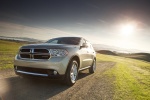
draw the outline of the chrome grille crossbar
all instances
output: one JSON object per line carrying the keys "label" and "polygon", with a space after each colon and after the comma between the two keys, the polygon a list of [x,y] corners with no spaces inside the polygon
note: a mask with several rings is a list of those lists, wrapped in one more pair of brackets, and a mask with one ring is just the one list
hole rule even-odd
{"label": "chrome grille crossbar", "polygon": [[19,53],[20,58],[25,59],[49,59],[50,58],[50,54],[48,49],[36,49],[33,48],[29,49],[21,49]]}

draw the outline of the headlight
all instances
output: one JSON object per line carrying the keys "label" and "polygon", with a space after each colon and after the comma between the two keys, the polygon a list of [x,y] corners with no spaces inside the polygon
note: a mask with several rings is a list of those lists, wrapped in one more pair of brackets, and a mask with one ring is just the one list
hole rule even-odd
{"label": "headlight", "polygon": [[64,57],[69,53],[64,49],[50,49],[50,53],[52,57]]}

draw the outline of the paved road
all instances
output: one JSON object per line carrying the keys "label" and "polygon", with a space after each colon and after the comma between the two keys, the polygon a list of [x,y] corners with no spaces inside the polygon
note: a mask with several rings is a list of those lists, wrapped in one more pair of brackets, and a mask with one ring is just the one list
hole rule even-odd
{"label": "paved road", "polygon": [[[83,100],[81,99],[88,100],[112,100],[114,92],[113,91],[113,87],[112,83],[113,79],[111,79],[105,76],[103,73],[113,67],[115,63],[111,62],[102,62],[97,64],[97,69],[95,73],[90,75],[87,69],[79,74],[79,78],[77,82],[74,86],[70,87],[60,83],[59,81],[54,80],[36,79],[30,80],[26,79],[22,79],[13,73],[13,70],[11,73],[11,75],[5,75],[5,72],[0,72],[1,75],[0,80],[0,98],[3,100],[48,100],[46,99],[55,100]],[[14,74],[15,75],[12,75],[12,73]]]}

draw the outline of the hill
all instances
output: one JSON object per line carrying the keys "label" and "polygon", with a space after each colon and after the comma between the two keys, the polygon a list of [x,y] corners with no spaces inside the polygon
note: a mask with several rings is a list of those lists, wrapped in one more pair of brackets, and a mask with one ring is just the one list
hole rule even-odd
{"label": "hill", "polygon": [[106,50],[98,50],[97,53],[109,55],[113,55],[118,56],[130,58],[142,60],[150,62],[150,53],[119,53],[114,51]]}
{"label": "hill", "polygon": [[[12,74],[13,77],[9,77],[1,79],[2,78],[2,74],[6,75],[6,69],[14,69],[13,68],[13,59],[14,59],[16,52],[17,54],[18,49],[23,43],[14,42],[10,41],[6,41],[0,40],[0,73],[0,80],[1,78],[0,87],[0,94],[0,100],[2,95],[4,99],[10,98],[8,100],[12,99],[12,96],[15,100],[19,100],[23,98],[26,99],[35,99],[35,97],[39,98],[44,100],[49,98],[49,99],[53,98],[54,100],[58,100],[63,98],[68,99],[90,99],[115,100],[150,100],[150,67],[150,63],[145,61],[127,58],[125,58],[127,55],[131,57],[135,56],[137,59],[137,56],[143,58],[147,58],[150,54],[144,53],[124,54],[120,54],[105,50],[99,52],[101,53],[105,53],[108,55],[102,54],[97,54],[97,66],[96,70],[94,74],[89,74],[88,70],[84,70],[86,71],[79,74],[79,79],[75,85],[71,87],[67,87],[63,85],[58,82],[47,81],[41,80],[32,80],[32,82],[28,80],[23,80]],[[43,91],[41,95],[41,91],[36,91],[38,89]],[[115,54],[118,56],[111,56]],[[15,71],[12,70],[11,74]],[[82,88],[80,92],[79,88]],[[24,91],[20,91],[21,88]],[[120,56],[124,56],[124,57],[120,57]]]}
{"label": "hill", "polygon": [[108,50],[100,50],[95,52],[97,52],[97,53],[110,55],[118,55],[116,53]]}
{"label": "hill", "polygon": [[12,41],[13,43],[13,41],[17,42],[21,42],[32,43],[39,43],[44,42],[44,41],[32,38],[22,37],[10,37],[0,36],[0,40],[5,40]]}
{"label": "hill", "polygon": [[118,54],[118,56],[130,58],[142,60],[150,62],[150,54],[148,53],[135,53],[125,54],[122,53]]}
{"label": "hill", "polygon": [[13,61],[15,56],[18,51],[19,47],[24,44],[27,44],[25,42],[21,42],[9,41],[0,40],[0,69],[14,68],[13,67]]}
{"label": "hill", "polygon": [[97,51],[101,50],[105,50],[114,51],[121,53],[131,53],[144,52],[150,53],[150,51],[147,51],[135,49],[128,49],[122,48],[115,46],[108,45],[100,44],[92,44],[94,49]]}

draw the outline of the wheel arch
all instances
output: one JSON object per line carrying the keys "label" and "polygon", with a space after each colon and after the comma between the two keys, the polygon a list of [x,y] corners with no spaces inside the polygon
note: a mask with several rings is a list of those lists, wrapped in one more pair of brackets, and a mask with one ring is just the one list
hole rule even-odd
{"label": "wheel arch", "polygon": [[69,65],[69,64],[73,59],[77,61],[79,66],[77,67],[80,67],[80,60],[79,56],[75,55],[71,57],[71,60],[70,58],[67,68]]}
{"label": "wheel arch", "polygon": [[68,63],[67,68],[65,73],[65,75],[68,69],[69,65],[74,58],[78,63],[79,67],[78,65],[78,70],[80,67],[80,60],[79,56],[75,55],[71,57]]}

